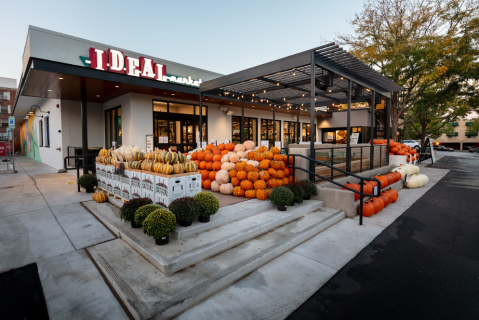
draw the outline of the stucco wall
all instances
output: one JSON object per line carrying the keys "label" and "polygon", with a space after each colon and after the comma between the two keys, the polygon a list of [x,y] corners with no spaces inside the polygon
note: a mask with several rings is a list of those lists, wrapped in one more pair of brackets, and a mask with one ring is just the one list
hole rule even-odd
{"label": "stucco wall", "polygon": [[[346,110],[341,112],[333,112],[333,116],[329,118],[321,118],[318,124],[318,128],[331,128],[346,127],[347,123],[347,114]],[[371,114],[366,110],[351,110],[351,127],[366,126],[370,126],[370,120]]]}

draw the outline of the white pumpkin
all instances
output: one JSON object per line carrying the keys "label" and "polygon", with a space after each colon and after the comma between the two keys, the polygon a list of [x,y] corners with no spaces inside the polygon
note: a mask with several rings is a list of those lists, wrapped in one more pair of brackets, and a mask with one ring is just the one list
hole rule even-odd
{"label": "white pumpkin", "polygon": [[427,184],[429,180],[429,179],[426,175],[422,174],[418,174],[418,177],[422,179],[423,181],[423,186]]}
{"label": "white pumpkin", "polygon": [[219,189],[220,193],[229,195],[233,193],[233,185],[230,183],[225,183],[227,184],[222,184]]}
{"label": "white pumpkin", "polygon": [[248,165],[249,164],[253,165],[254,168],[258,168],[259,166],[259,162],[254,160],[248,160],[246,161]]}
{"label": "white pumpkin", "polygon": [[238,151],[237,154],[239,158],[245,158],[246,157],[246,153],[242,151]]}
{"label": "white pumpkin", "polygon": [[401,174],[401,179],[404,179],[406,174],[407,174],[406,170],[402,167],[397,167],[390,171],[393,172],[397,172]]}
{"label": "white pumpkin", "polygon": [[242,161],[246,162],[249,161],[247,158],[241,158],[239,161],[241,162]]}
{"label": "white pumpkin", "polygon": [[221,159],[221,163],[225,163],[231,161],[229,160],[230,156],[228,154],[224,154],[226,155],[223,155]]}
{"label": "white pumpkin", "polygon": [[216,181],[212,181],[211,186],[211,190],[217,192],[219,191],[220,184],[215,180]]}
{"label": "white pumpkin", "polygon": [[229,173],[227,170],[223,170],[223,169],[216,173],[215,182],[219,182],[217,183],[222,184],[228,183],[230,179]]}
{"label": "white pumpkin", "polygon": [[229,155],[229,160],[231,163],[235,163],[239,162],[239,158],[237,154],[233,153]]}
{"label": "white pumpkin", "polygon": [[250,150],[254,148],[255,146],[255,142],[254,142],[250,140],[246,141],[243,144],[246,150]]}
{"label": "white pumpkin", "polygon": [[236,152],[240,151],[244,152],[246,150],[244,145],[242,144],[238,144],[236,145],[235,146],[234,151]]}
{"label": "white pumpkin", "polygon": [[221,165],[221,170],[223,170],[230,171],[235,169],[235,165],[234,163],[226,162]]}

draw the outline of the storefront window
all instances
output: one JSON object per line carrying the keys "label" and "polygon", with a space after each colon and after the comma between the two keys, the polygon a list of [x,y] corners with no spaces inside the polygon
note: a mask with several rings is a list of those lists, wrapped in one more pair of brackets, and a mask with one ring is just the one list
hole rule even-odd
{"label": "storefront window", "polygon": [[[347,142],[347,129],[345,128],[335,128],[331,129],[323,129],[323,135],[322,139],[323,143],[340,144],[346,144]],[[351,129],[351,133],[359,133],[358,142],[359,143],[361,143],[362,139],[361,132],[362,134],[362,128],[360,127],[352,127]]]}
{"label": "storefront window", "polygon": [[114,108],[105,111],[105,137],[106,147],[109,148],[111,147],[113,142],[116,142],[116,146],[117,148],[122,145],[122,136],[121,113],[121,106]]}
{"label": "storefront window", "polygon": [[274,142],[277,141],[281,141],[281,121],[277,120],[276,119],[275,124],[272,120],[268,120],[262,119],[261,122],[261,140],[268,140],[270,145],[270,147],[274,146]]}
{"label": "storefront window", "polygon": [[166,102],[158,101],[154,101],[154,111],[157,112],[168,112],[168,103]]}
{"label": "storefront window", "polygon": [[297,143],[297,122],[284,121],[284,134],[283,132],[284,140],[284,147],[287,148],[289,144],[296,143]]}
{"label": "storefront window", "polygon": [[310,142],[310,124],[308,123],[303,123],[302,128],[302,142]]}
{"label": "storefront window", "polygon": [[195,110],[194,106],[192,105],[183,104],[179,103],[171,103],[170,101],[169,106],[169,113],[186,114],[188,114],[193,115]]}
{"label": "storefront window", "polygon": [[[257,143],[257,119],[252,118],[248,118],[244,117],[244,141],[251,140]],[[232,119],[232,143],[236,144],[240,143],[241,137],[241,117],[233,116]]]}

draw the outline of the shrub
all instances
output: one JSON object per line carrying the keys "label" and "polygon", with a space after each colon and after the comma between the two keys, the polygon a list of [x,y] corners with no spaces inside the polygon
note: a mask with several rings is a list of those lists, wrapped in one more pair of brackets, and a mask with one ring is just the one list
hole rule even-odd
{"label": "shrub", "polygon": [[158,205],[152,204],[147,204],[137,209],[135,213],[134,220],[137,225],[142,225],[144,220],[146,219],[146,217],[154,211],[162,208]]}
{"label": "shrub", "polygon": [[137,198],[128,201],[124,203],[120,211],[120,215],[121,219],[127,222],[128,222],[132,221],[135,217],[135,212],[141,207],[152,203],[152,200],[148,198]]}
{"label": "shrub", "polygon": [[147,218],[143,222],[143,227],[146,234],[156,239],[160,239],[167,236],[176,229],[176,216],[171,212],[165,209],[160,208],[156,210],[149,214]]}
{"label": "shrub", "polygon": [[92,191],[97,185],[97,179],[96,175],[92,174],[83,174],[78,180],[78,182],[77,182],[80,187],[87,190],[88,191]]}
{"label": "shrub", "polygon": [[310,180],[306,179],[305,180],[301,180],[299,183],[302,185],[305,195],[305,197],[316,195],[317,195],[317,188],[315,183]]}
{"label": "shrub", "polygon": [[211,193],[207,192],[199,192],[192,198],[195,200],[199,203],[202,209],[201,212],[200,216],[210,216],[216,214],[219,209],[219,202],[217,198]]}
{"label": "shrub", "polygon": [[286,187],[292,191],[294,195],[294,201],[299,202],[297,203],[302,203],[305,195],[302,185],[298,182],[295,182],[288,184]]}
{"label": "shrub", "polygon": [[276,206],[289,205],[293,202],[294,198],[294,195],[292,191],[286,187],[275,187],[271,192],[268,199],[269,200]]}
{"label": "shrub", "polygon": [[170,205],[169,209],[176,217],[180,221],[187,222],[192,221],[199,217],[202,212],[202,208],[198,201],[191,197],[185,197],[174,200]]}

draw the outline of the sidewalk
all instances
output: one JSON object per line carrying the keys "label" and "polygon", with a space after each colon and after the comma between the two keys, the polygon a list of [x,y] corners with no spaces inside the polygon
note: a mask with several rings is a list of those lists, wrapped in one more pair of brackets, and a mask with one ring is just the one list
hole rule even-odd
{"label": "sidewalk", "polygon": [[127,319],[126,315],[83,248],[116,238],[79,203],[91,199],[91,194],[77,193],[76,177],[67,173],[57,174],[57,170],[24,156],[18,156],[16,164],[17,174],[0,174],[0,272],[34,263],[38,263],[38,269],[49,313],[50,319]]}

